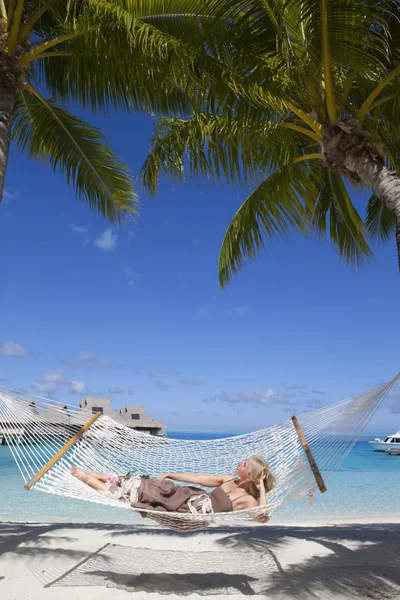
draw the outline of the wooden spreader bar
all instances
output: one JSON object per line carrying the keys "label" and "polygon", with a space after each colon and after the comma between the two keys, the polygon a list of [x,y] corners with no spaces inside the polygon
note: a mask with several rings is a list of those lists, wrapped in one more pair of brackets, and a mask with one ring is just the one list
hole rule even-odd
{"label": "wooden spreader bar", "polygon": [[24,485],[25,490],[30,490],[43,476],[50,468],[54,466],[57,461],[75,444],[82,435],[82,434],[103,414],[99,411],[92,416],[81,428],[77,433],[73,435],[57,453],[35,474],[29,482]]}
{"label": "wooden spreader bar", "polygon": [[316,463],[312,453],[308,445],[307,441],[301,428],[296,416],[292,416],[291,419],[293,423],[301,443],[303,447],[312,471],[316,480],[319,489],[322,494],[327,491],[324,481]]}

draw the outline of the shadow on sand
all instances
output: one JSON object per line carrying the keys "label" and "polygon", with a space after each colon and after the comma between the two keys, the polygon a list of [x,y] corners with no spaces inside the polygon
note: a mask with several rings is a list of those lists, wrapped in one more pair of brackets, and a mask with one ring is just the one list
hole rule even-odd
{"label": "shadow on sand", "polygon": [[[131,527],[97,524],[80,525],[68,524],[38,525],[14,524],[0,524],[0,553],[15,552],[29,559],[31,567],[49,556],[61,559],[46,582],[47,586],[76,585],[96,585],[121,588],[130,591],[156,592],[167,594],[187,594],[240,593],[244,595],[266,594],[268,598],[284,597],[299,600],[319,599],[322,595],[339,598],[368,598],[376,600],[400,599],[400,524],[341,525],[320,527],[260,526],[241,528],[212,528],[199,532],[180,534],[157,527]],[[202,539],[213,535],[215,551],[186,553],[133,547],[140,532],[140,544],[145,544],[146,535],[162,540],[169,537],[173,548],[173,539],[184,538]],[[78,528],[102,532],[103,546],[93,553],[80,550]],[[65,559],[69,561],[68,569]]]}

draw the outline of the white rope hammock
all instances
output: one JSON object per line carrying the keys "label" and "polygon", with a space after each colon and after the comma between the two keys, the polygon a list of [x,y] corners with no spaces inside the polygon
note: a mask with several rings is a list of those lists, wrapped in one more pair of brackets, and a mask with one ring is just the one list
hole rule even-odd
{"label": "white rope hammock", "polygon": [[238,462],[255,455],[265,458],[277,480],[277,485],[267,496],[269,518],[288,500],[303,497],[311,500],[316,490],[325,491],[324,484],[332,473],[339,468],[384,398],[396,381],[400,379],[400,374],[391,381],[374,389],[259,431],[228,438],[204,441],[196,440],[180,440],[149,435],[131,429],[106,416],[94,415],[86,409],[59,403],[0,387],[0,429],[4,435],[25,483],[26,488],[77,499],[137,511],[175,530],[186,531],[199,529],[218,522],[254,520],[258,508],[225,513],[199,514],[164,512],[153,510],[134,509],[130,505],[97,492],[70,474],[70,466],[76,465],[84,469],[104,473],[115,472],[121,474],[130,471],[155,477],[164,472],[188,471],[211,474],[234,473]]}

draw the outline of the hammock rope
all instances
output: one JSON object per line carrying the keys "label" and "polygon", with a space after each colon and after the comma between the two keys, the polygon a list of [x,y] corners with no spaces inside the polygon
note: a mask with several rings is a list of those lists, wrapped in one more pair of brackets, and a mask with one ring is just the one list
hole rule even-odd
{"label": "hammock rope", "polygon": [[[170,528],[180,531],[189,531],[232,520],[237,521],[254,520],[260,509],[256,508],[226,513],[198,514],[165,512],[133,508],[128,504],[96,492],[70,474],[70,466],[76,465],[84,469],[104,473],[115,472],[121,474],[131,471],[154,477],[166,472],[188,471],[213,474],[234,473],[237,463],[253,455],[258,455],[266,459],[277,480],[277,485],[267,496],[267,509],[269,518],[288,500],[304,497],[311,501],[316,490],[321,489],[343,462],[387,394],[400,377],[400,373],[393,380],[369,391],[258,431],[217,440],[180,440],[143,433],[129,428],[102,414],[95,417],[89,410],[0,387],[0,427],[24,481],[26,487],[34,490],[139,512]],[[50,463],[55,463],[38,479],[38,474]],[[87,421],[92,421],[84,433],[80,431]],[[73,444],[64,452],[64,447],[75,436]],[[308,455],[304,443],[310,448]],[[319,482],[315,468],[321,477]]]}

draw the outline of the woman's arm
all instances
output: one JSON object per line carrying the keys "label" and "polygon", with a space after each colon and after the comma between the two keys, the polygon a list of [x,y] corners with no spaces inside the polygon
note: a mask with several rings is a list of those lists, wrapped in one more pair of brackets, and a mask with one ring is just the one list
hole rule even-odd
{"label": "woman's arm", "polygon": [[221,485],[227,480],[233,477],[230,475],[219,474],[217,475],[206,475],[198,474],[190,472],[181,472],[179,473],[167,473],[159,476],[157,479],[163,481],[166,479],[170,479],[181,482],[195,484],[204,486],[209,487],[216,487]]}
{"label": "woman's arm", "polygon": [[260,492],[259,500],[258,501],[254,498],[249,499],[248,506],[249,508],[258,507],[265,509],[255,516],[255,520],[259,522],[264,523],[269,520],[269,516],[267,510],[267,504],[265,487],[264,482],[264,477],[258,482],[257,486]]}
{"label": "woman's arm", "polygon": [[266,506],[267,502],[266,497],[266,492],[264,483],[265,477],[262,477],[259,482],[258,485],[258,486],[260,493],[259,502],[259,506]]}

